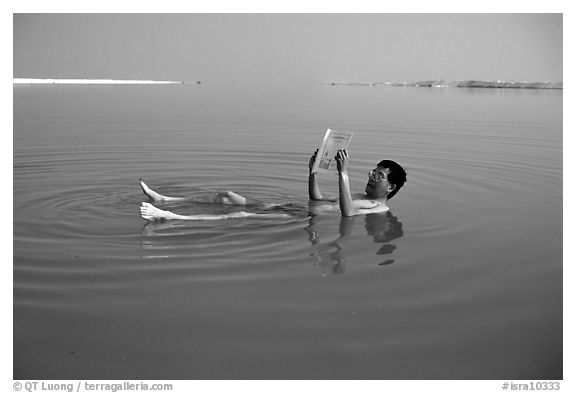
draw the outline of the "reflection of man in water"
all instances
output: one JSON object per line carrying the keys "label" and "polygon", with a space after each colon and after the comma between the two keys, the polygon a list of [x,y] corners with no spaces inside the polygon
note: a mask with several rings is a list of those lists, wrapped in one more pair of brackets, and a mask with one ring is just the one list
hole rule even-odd
{"label": "reflection of man in water", "polygon": [[[374,169],[370,171],[364,194],[351,194],[348,175],[348,154],[346,150],[339,150],[336,156],[339,182],[339,199],[325,198],[320,191],[317,175],[312,169],[317,152],[312,155],[309,164],[309,194],[311,211],[316,214],[326,211],[333,210],[334,202],[339,201],[339,205],[342,216],[347,217],[362,214],[382,213],[388,211],[387,201],[397,193],[406,181],[406,174],[403,168],[394,161],[386,160],[381,161]],[[240,195],[230,191],[220,193],[202,198],[171,197],[162,195],[151,189],[141,180],[140,184],[144,193],[155,202],[176,201],[192,201],[202,203],[213,203],[244,206],[257,205],[262,208],[276,208],[279,204],[268,204],[250,200]],[[142,218],[149,220],[162,219],[195,220],[209,220],[233,218],[260,217],[284,217],[288,215],[280,213],[251,213],[243,211],[219,215],[182,215],[160,209],[148,203],[143,202],[140,209]]]}
{"label": "reflection of man in water", "polygon": [[[309,224],[305,229],[309,235],[309,240],[315,249],[311,255],[317,259],[315,264],[323,270],[329,269],[336,274],[345,272],[343,252],[345,248],[346,239],[351,235],[353,227],[356,217],[341,217],[339,229],[339,237],[335,240],[323,244],[320,239],[320,235],[317,229],[317,224],[318,216],[310,216]],[[376,255],[385,255],[388,257],[377,264],[382,265],[390,265],[395,261],[389,257],[398,246],[390,243],[390,242],[403,236],[402,224],[395,215],[389,212],[364,215],[364,225],[367,235],[373,237],[375,243],[385,243],[376,251]]]}
{"label": "reflection of man in water", "polygon": [[[365,216],[365,227],[367,234],[373,237],[375,243],[384,243],[376,253],[378,255],[385,255],[392,254],[397,247],[396,245],[388,243],[403,236],[403,232],[402,223],[391,213],[389,212],[385,214],[369,215]],[[388,265],[393,263],[394,259],[388,259],[378,264],[381,265]]]}

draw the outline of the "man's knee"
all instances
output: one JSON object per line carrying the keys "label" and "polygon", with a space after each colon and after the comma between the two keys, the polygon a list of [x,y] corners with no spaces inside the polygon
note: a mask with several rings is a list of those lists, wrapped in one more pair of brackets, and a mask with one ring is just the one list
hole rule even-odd
{"label": "man's knee", "polygon": [[241,205],[245,204],[245,198],[231,191],[222,191],[224,192],[220,192],[216,195],[217,197],[217,201],[220,203],[224,204]]}
{"label": "man's knee", "polygon": [[245,205],[246,203],[246,198],[234,192],[230,191],[227,191],[223,193],[225,194],[224,199],[228,202],[224,202],[227,203],[237,205]]}

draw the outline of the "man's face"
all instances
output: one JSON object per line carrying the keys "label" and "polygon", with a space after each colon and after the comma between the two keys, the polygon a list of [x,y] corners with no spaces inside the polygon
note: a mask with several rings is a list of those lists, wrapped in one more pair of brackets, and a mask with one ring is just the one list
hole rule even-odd
{"label": "man's face", "polygon": [[378,199],[386,197],[393,189],[393,186],[388,182],[387,177],[390,172],[388,168],[381,167],[377,167],[369,172],[368,181],[366,185],[365,191],[367,195],[371,198]]}

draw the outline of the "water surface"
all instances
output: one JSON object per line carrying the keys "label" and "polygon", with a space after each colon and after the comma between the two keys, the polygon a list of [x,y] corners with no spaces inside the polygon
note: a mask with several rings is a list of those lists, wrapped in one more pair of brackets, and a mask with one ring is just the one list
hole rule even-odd
{"label": "water surface", "polygon": [[[283,90],[244,86],[177,85],[169,86],[14,86],[14,379],[562,379],[562,91],[298,86]],[[383,158],[397,160],[408,169],[408,183],[390,203],[391,213],[342,219],[338,213],[316,216],[306,214],[308,157],[321,141],[326,128],[352,130],[350,174],[353,192],[362,192],[369,171]],[[145,223],[139,216],[139,204],[146,199],[137,185],[140,176],[161,193],[172,195],[202,195],[227,189],[269,202],[292,202],[293,218],[273,219]],[[182,214],[230,212],[235,208],[184,203],[163,206]],[[337,195],[337,175],[324,174],[319,178],[324,194]]]}

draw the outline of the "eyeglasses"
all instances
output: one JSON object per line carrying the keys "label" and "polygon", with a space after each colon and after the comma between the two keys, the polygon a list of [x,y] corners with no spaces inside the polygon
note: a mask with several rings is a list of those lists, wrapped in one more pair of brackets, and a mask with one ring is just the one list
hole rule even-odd
{"label": "eyeglasses", "polygon": [[386,174],[379,171],[374,170],[370,170],[372,171],[369,171],[369,179],[375,181],[375,182],[379,182],[388,181],[387,176]]}

